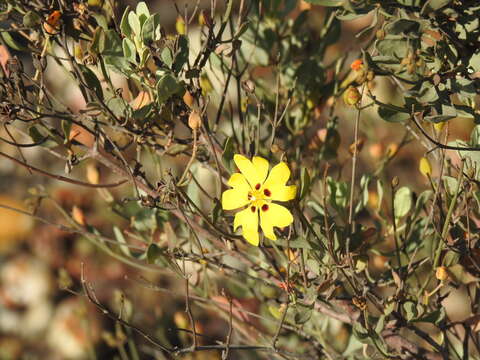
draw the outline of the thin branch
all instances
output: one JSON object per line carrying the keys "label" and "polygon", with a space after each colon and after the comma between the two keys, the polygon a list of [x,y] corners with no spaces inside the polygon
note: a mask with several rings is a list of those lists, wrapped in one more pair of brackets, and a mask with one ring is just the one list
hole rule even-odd
{"label": "thin branch", "polygon": [[110,188],[119,186],[126,183],[129,180],[123,180],[119,182],[115,183],[107,184],[93,184],[80,181],[72,179],[59,175],[52,174],[16,159],[0,151],[0,155],[34,172],[36,172],[48,177],[65,182],[77,185],[94,188]]}

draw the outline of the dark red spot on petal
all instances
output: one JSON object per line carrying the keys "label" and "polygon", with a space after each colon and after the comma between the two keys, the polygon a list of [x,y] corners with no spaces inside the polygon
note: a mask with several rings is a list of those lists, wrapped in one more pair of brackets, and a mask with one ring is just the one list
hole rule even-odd
{"label": "dark red spot on petal", "polygon": [[252,199],[252,194],[250,193],[249,192],[247,197],[249,201],[250,200]]}
{"label": "dark red spot on petal", "polygon": [[271,192],[267,189],[264,189],[264,195],[268,197],[272,196],[271,195]]}
{"label": "dark red spot on petal", "polygon": [[261,211],[266,211],[270,208],[269,207],[267,204],[263,204],[265,205],[262,205],[261,209],[263,210]]}
{"label": "dark red spot on petal", "polygon": [[258,190],[260,189],[261,185],[262,184],[258,183],[255,185],[255,189]]}
{"label": "dark red spot on petal", "polygon": [[255,212],[256,211],[256,207],[254,206],[252,206],[251,209],[252,212]]}

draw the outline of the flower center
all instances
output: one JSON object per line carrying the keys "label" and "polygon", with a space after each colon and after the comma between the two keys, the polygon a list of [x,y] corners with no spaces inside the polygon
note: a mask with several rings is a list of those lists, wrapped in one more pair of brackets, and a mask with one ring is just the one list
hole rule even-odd
{"label": "flower center", "polygon": [[266,188],[262,188],[262,184],[258,183],[248,192],[247,198],[248,196],[249,205],[252,212],[256,212],[258,210],[267,211],[269,207],[268,202],[272,199],[270,199],[272,194],[270,190]]}
{"label": "flower center", "polygon": [[[256,184],[253,190],[249,192],[248,193],[248,200],[252,203],[258,202],[260,201],[267,200],[267,198],[271,197],[271,192],[269,189],[265,188],[266,189],[261,189],[261,184]],[[261,204],[257,206],[261,207]]]}

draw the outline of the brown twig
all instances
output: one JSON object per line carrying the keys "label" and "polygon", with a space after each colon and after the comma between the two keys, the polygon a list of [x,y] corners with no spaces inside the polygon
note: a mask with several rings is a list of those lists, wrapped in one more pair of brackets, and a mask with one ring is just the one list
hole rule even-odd
{"label": "brown twig", "polygon": [[93,184],[80,181],[72,179],[59,175],[52,174],[46,171],[40,169],[16,159],[0,151],[0,155],[26,168],[31,171],[36,172],[48,177],[65,182],[77,185],[94,188],[110,188],[119,186],[126,183],[128,180],[123,180],[119,182],[115,183],[107,184]]}

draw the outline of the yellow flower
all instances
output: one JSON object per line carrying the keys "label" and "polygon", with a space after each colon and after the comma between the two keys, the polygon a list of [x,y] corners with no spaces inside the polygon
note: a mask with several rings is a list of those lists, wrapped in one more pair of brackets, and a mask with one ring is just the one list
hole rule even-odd
{"label": "yellow flower", "polygon": [[258,228],[259,222],[265,236],[271,240],[276,240],[273,227],[285,227],[293,223],[293,217],[288,209],[271,201],[288,201],[294,199],[296,195],[296,185],[286,185],[290,175],[290,170],[285,162],[281,162],[272,168],[269,174],[269,162],[263,158],[255,156],[252,161],[237,153],[234,157],[234,161],[240,172],[232,175],[227,184],[233,188],[226,191],[222,195],[222,206],[224,210],[234,210],[245,206],[247,207],[236,214],[234,220],[234,231],[242,225],[242,235],[251,245],[259,246],[259,235]]}

